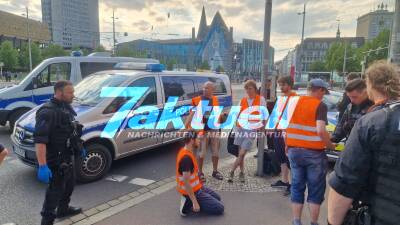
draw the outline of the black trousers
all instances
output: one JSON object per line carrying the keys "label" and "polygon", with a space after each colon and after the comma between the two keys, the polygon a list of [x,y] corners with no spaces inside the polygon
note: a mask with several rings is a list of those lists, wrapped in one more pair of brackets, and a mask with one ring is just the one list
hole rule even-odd
{"label": "black trousers", "polygon": [[46,224],[53,224],[56,217],[56,210],[66,210],[68,207],[70,202],[70,198],[74,189],[75,183],[74,167],[72,162],[65,162],[55,167],[50,167],[52,174],[52,179],[50,179],[50,182],[46,191],[45,198],[42,209],[41,213],[42,217],[42,225]]}

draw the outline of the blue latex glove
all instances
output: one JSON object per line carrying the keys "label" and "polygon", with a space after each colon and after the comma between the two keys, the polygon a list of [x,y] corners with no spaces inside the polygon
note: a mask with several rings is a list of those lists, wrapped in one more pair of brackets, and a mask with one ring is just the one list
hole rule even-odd
{"label": "blue latex glove", "polygon": [[39,181],[40,181],[44,183],[48,184],[50,180],[52,177],[52,173],[48,166],[47,165],[46,163],[45,165],[39,166],[38,174],[37,174]]}
{"label": "blue latex glove", "polygon": [[87,151],[84,147],[81,151],[81,158],[84,159],[85,159],[87,155]]}

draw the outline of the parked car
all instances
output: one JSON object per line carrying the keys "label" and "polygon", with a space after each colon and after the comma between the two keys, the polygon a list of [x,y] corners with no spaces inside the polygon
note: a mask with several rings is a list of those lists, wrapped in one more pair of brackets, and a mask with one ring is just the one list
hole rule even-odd
{"label": "parked car", "polygon": [[[134,88],[149,87],[149,91],[130,109],[135,110],[142,106],[151,106],[154,110],[148,114],[156,113],[158,117],[163,110],[169,97],[174,96],[179,97],[176,107],[190,105],[193,97],[201,95],[203,84],[209,81],[214,82],[216,87],[215,94],[219,100],[220,106],[225,106],[227,111],[232,104],[232,92],[229,77],[223,74],[187,72],[162,71],[159,65],[153,64],[146,70],[138,69],[140,65],[133,63],[121,63],[120,70],[116,70],[99,72],[87,77],[74,87],[76,99],[72,105],[77,113],[76,119],[84,125],[83,135],[84,145],[88,152],[87,156],[84,160],[76,159],[76,174],[79,182],[90,182],[102,178],[108,171],[114,161],[119,159],[180,140],[180,135],[174,135],[178,130],[169,123],[166,129],[154,131],[150,129],[145,130],[146,135],[142,136],[137,134],[144,131],[130,128],[130,117],[125,118],[116,135],[109,137],[101,135],[108,123],[116,114],[123,104],[128,102],[130,98],[124,97],[118,97],[102,98],[100,94],[104,87]],[[13,143],[13,150],[21,161],[31,166],[37,166],[33,136],[36,110],[40,107],[36,107],[21,117],[17,122],[11,138]],[[146,115],[141,112],[133,111],[131,116],[140,115]]]}

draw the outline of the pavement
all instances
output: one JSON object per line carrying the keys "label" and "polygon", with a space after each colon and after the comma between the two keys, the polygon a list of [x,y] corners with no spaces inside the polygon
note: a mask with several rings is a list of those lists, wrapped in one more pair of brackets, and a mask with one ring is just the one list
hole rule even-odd
{"label": "pavement", "polygon": [[[150,185],[145,188],[121,197],[98,207],[87,211],[82,214],[57,223],[56,225],[67,225],[71,224],[82,225],[89,225],[93,224],[98,225],[142,225],[146,224],[150,225],[167,224],[181,225],[186,224],[218,224],[241,225],[245,224],[250,225],[254,224],[277,225],[291,225],[291,214],[290,201],[289,197],[283,196],[283,190],[269,187],[272,183],[279,179],[278,177],[258,177],[254,175],[256,168],[256,159],[252,157],[255,152],[248,154],[246,161],[246,183],[243,184],[236,180],[232,183],[228,183],[226,179],[223,181],[218,181],[208,176],[206,185],[219,193],[221,196],[225,206],[225,213],[221,216],[209,216],[202,214],[191,214],[186,217],[181,217],[178,211],[179,205],[179,196],[175,189],[176,184],[173,176],[162,181],[160,184]],[[230,166],[234,159],[233,156],[223,160],[220,170],[225,176],[228,174]],[[303,215],[303,224],[310,224],[309,214],[306,206]],[[326,221],[326,206],[324,203],[321,210],[320,222]],[[206,171],[210,172],[210,165],[208,165]]]}

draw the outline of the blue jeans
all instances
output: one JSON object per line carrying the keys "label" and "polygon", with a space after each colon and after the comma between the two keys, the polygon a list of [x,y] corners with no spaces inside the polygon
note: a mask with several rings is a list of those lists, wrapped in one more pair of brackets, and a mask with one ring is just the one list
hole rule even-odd
{"label": "blue jeans", "polygon": [[326,187],[326,182],[327,166],[328,162],[327,157],[324,151],[317,151],[301,148],[289,148],[288,156],[290,161],[292,177],[291,190],[291,200],[293,203],[304,204],[304,197],[306,185],[308,189],[308,195],[307,202],[320,205],[324,200],[325,191]]}
{"label": "blue jeans", "polygon": [[[223,214],[224,210],[224,206],[221,201],[221,197],[214,191],[204,186],[198,191],[194,193],[200,206],[200,212],[213,215],[219,215]],[[189,213],[192,209],[192,202],[188,196],[184,196],[187,198],[184,208],[184,212]]]}

